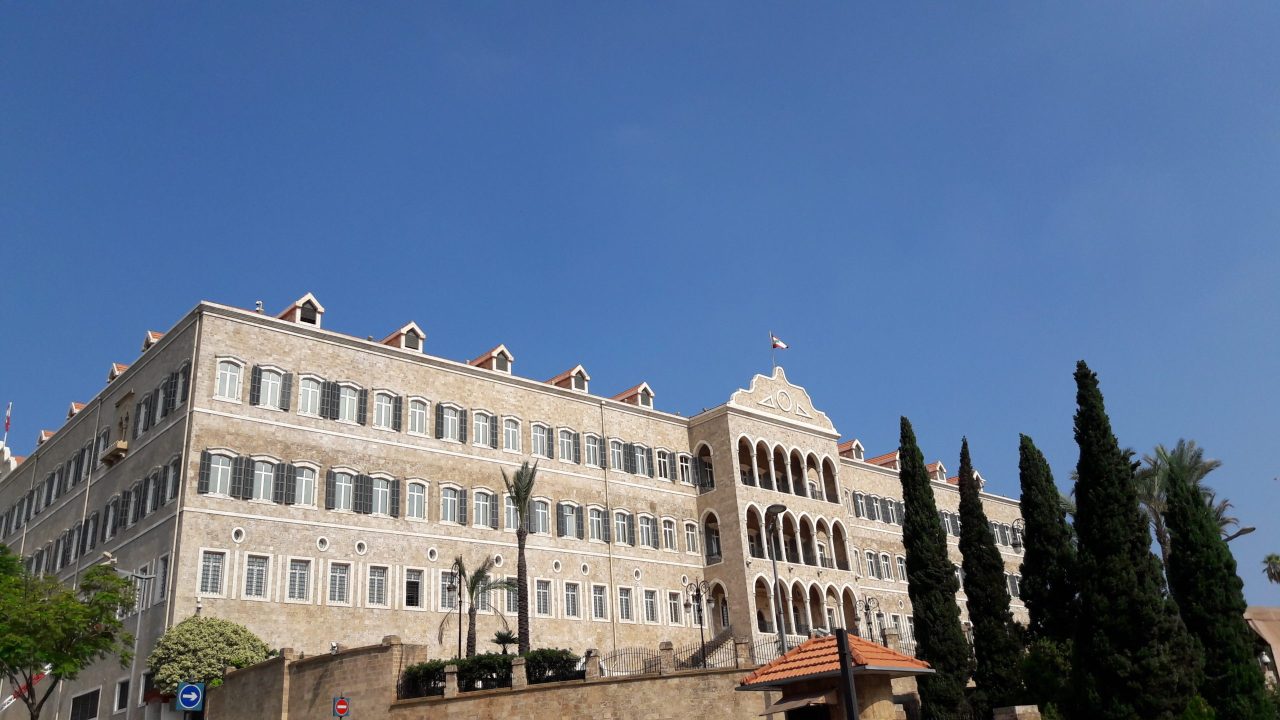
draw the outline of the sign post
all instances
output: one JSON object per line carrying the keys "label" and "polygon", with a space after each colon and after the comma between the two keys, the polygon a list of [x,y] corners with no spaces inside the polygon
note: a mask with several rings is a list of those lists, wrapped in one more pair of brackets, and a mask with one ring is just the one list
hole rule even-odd
{"label": "sign post", "polygon": [[341,718],[349,717],[350,711],[350,701],[344,696],[341,695],[333,699],[333,716]]}
{"label": "sign post", "polygon": [[185,712],[195,712],[202,711],[205,697],[205,683],[179,683],[175,699],[176,709]]}

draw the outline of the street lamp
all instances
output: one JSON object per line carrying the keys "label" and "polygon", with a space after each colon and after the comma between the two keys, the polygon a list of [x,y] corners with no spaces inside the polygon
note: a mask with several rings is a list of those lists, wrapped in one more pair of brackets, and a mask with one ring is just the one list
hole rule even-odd
{"label": "street lamp", "polygon": [[872,613],[879,609],[879,603],[877,598],[864,596],[864,598],[857,601],[856,606],[857,611],[865,618],[868,638],[875,642],[874,631],[874,627]]}
{"label": "street lamp", "polygon": [[1023,536],[1025,531],[1025,524],[1022,518],[1017,518],[1012,524],[1013,531],[1012,546],[1015,551],[1021,553],[1024,548]]}
{"label": "street lamp", "polygon": [[707,661],[705,653],[705,612],[704,601],[709,602],[710,587],[706,580],[702,579],[689,583],[686,588],[688,598],[684,604],[685,610],[689,612],[696,608],[696,615],[698,620],[700,635],[701,656],[703,669],[707,669]]}
{"label": "street lamp", "polygon": [[787,646],[783,623],[780,585],[779,580],[775,544],[775,530],[777,518],[788,509],[784,504],[777,503],[769,506],[765,513],[765,529],[774,579],[773,587],[774,591],[775,621],[779,642],[780,654],[786,654]]}
{"label": "street lamp", "polygon": [[109,552],[104,551],[102,555],[103,563],[114,570],[118,574],[134,581],[135,603],[134,611],[136,618],[135,622],[134,645],[130,668],[130,682],[134,676],[136,669],[142,612],[142,608],[138,607],[141,587],[136,583],[140,581],[150,581],[156,579],[155,575],[144,574],[133,571],[123,570],[117,567],[118,559]]}
{"label": "street lamp", "polygon": [[458,630],[457,653],[455,657],[458,659],[462,659],[462,598],[460,590],[459,574],[456,565],[451,573],[448,584],[446,588],[450,593],[453,593],[458,613]]}

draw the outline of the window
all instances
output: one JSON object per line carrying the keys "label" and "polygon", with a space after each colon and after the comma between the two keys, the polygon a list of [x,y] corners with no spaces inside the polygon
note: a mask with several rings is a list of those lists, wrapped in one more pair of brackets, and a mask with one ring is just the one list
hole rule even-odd
{"label": "window", "polygon": [[518,586],[516,583],[516,577],[508,576],[505,578],[509,583],[506,592],[505,605],[505,609],[508,614],[514,614],[518,612],[519,597]]}
{"label": "window", "polygon": [[206,551],[202,553],[201,565],[200,594],[222,595],[223,589],[223,571],[225,560],[225,552]]}
{"label": "window", "polygon": [[630,544],[629,535],[628,528],[633,526],[633,521],[631,515],[624,511],[615,512],[614,521],[614,541],[620,544]]}
{"label": "window", "polygon": [[260,373],[259,388],[259,405],[275,408],[282,408],[282,374],[278,371],[262,369]]}
{"label": "window", "polygon": [[426,489],[425,485],[418,483],[412,483],[408,487],[406,516],[410,518],[419,519],[425,519]]}
{"label": "window", "polygon": [[592,618],[598,620],[605,620],[608,618],[607,607],[607,588],[602,585],[592,585]]}
{"label": "window", "polygon": [[384,478],[373,478],[372,483],[372,506],[371,510],[372,514],[390,515],[391,504],[392,482]]}
{"label": "window", "polygon": [[905,561],[904,557],[900,556],[896,558],[896,563],[899,581],[907,582],[907,574]]}
{"label": "window", "polygon": [[321,382],[317,379],[313,378],[303,378],[300,383],[299,402],[299,413],[302,414],[319,416],[320,412]]}
{"label": "window", "polygon": [[98,716],[100,690],[94,690],[74,698],[71,705],[69,718],[72,720],[95,720]]}
{"label": "window", "polygon": [[855,493],[855,505],[854,510],[856,518],[864,518],[866,514],[865,496],[861,493]]}
{"label": "window", "polygon": [[868,576],[872,578],[880,578],[879,574],[877,558],[875,553],[870,551],[866,551],[865,556]]}
{"label": "window", "polygon": [[880,521],[879,512],[880,505],[879,498],[874,496],[869,499],[869,503],[867,505],[868,519],[875,521]]}
{"label": "window", "polygon": [[359,393],[358,389],[352,386],[341,386],[339,392],[339,401],[338,420],[347,422],[358,423],[358,417]]}
{"label": "window", "polygon": [[621,470],[624,466],[623,443],[617,440],[612,440],[610,443],[610,468]]}
{"label": "window", "polygon": [[548,502],[544,500],[536,500],[531,503],[532,507],[531,524],[530,531],[536,533],[549,534],[551,531],[550,524],[550,507]]}
{"label": "window", "polygon": [[896,511],[897,511],[896,502],[888,499],[883,501],[883,509],[886,522],[893,524],[899,524]]}
{"label": "window", "polygon": [[343,472],[337,472],[334,476],[334,493],[333,508],[340,510],[352,510],[353,485],[353,475]]}
{"label": "window", "polygon": [[405,576],[405,591],[404,595],[406,607],[419,608],[424,607],[422,590],[423,588],[423,571],[411,569],[406,571]]}
{"label": "window", "polygon": [[548,580],[537,580],[535,584],[535,610],[536,614],[546,616],[551,614],[551,603],[550,599],[551,591],[551,582]]}
{"label": "window", "polygon": [[656,458],[658,476],[667,480],[672,480],[671,463],[670,452],[663,450],[658,450]]}
{"label": "window", "polygon": [[595,467],[602,467],[602,441],[600,437],[588,435],[586,439],[586,464]]}
{"label": "window", "polygon": [[426,402],[421,400],[411,400],[409,404],[409,419],[408,432],[416,434],[421,434],[425,435],[427,431],[427,413],[428,407]]}
{"label": "window", "polygon": [[699,544],[698,541],[698,529],[696,524],[690,522],[685,524],[685,539],[686,551],[690,553],[697,553]]}
{"label": "window", "polygon": [[521,443],[520,424],[519,420],[512,418],[508,418],[504,420],[504,449],[510,451],[517,452],[521,452]]}
{"label": "window", "polygon": [[210,460],[209,492],[214,494],[229,495],[230,491],[232,464],[231,458],[224,456],[212,456]]}
{"label": "window", "polygon": [[375,394],[374,403],[374,426],[386,429],[393,429],[393,399],[390,394],[380,392]]}
{"label": "window", "polygon": [[218,362],[215,397],[228,400],[239,401],[241,397],[241,388],[242,368],[239,363],[229,360],[223,360]]}
{"label": "window", "polygon": [[494,495],[484,491],[476,491],[474,498],[474,505],[475,525],[481,527],[496,527],[496,504]]}
{"label": "window", "polygon": [[644,610],[646,622],[654,623],[658,622],[658,615],[657,594],[657,590],[644,590]]}
{"label": "window", "polygon": [[249,555],[246,561],[244,597],[249,598],[265,599],[267,595],[268,558],[265,556]]}
{"label": "window", "polygon": [[458,595],[458,586],[455,579],[455,573],[452,571],[442,571],[440,578],[440,597],[441,609],[451,609],[456,607]]}
{"label": "window", "polygon": [[252,496],[254,500],[272,501],[275,470],[274,464],[263,461],[255,461],[254,470]]}
{"label": "window", "polygon": [[349,602],[350,570],[350,564],[334,563],[330,565],[328,598],[330,603],[345,604]]}
{"label": "window", "polygon": [[459,519],[459,508],[461,492],[458,488],[446,487],[441,491],[441,513],[440,517],[441,521],[458,523]]}
{"label": "window", "polygon": [[569,462],[576,462],[574,448],[574,433],[568,429],[563,429],[558,432],[559,452],[559,456],[562,461]]}
{"label": "window", "polygon": [[633,447],[635,474],[642,475],[651,475],[651,470],[649,464],[649,449],[643,446],[637,445]]}
{"label": "window", "polygon": [[893,580],[894,578],[892,568],[890,564],[890,556],[886,554],[880,554],[880,578],[886,580]]}
{"label": "window", "polygon": [[487,446],[491,437],[493,420],[493,416],[484,412],[475,412],[473,422],[473,443],[482,446]]}
{"label": "window", "polygon": [[519,513],[515,503],[512,497],[508,495],[504,497],[505,517],[505,528],[513,530],[518,528],[519,524]]}
{"label": "window", "polygon": [[589,538],[592,540],[605,540],[605,510],[597,508],[591,508],[589,511]]}
{"label": "window", "polygon": [[170,559],[167,555],[160,558],[158,569],[157,600],[162,600],[166,597],[169,572]]}
{"label": "window", "polygon": [[632,620],[632,592],[631,588],[619,588],[618,593],[618,602],[619,620],[628,621]]}
{"label": "window", "polygon": [[645,547],[658,548],[658,527],[657,520],[652,517],[645,516],[640,518],[639,524],[640,536],[640,544]]}
{"label": "window", "polygon": [[309,599],[310,561],[303,559],[290,560],[288,580],[287,599],[304,601]]}
{"label": "window", "polygon": [[550,453],[550,429],[543,425],[536,424],[532,426],[531,445],[531,451],[532,455],[542,457],[549,457]]}
{"label": "window", "polygon": [[579,583],[566,582],[564,586],[564,613],[566,617],[571,617],[575,618],[580,617],[579,590]]}
{"label": "window", "polygon": [[674,520],[667,519],[662,522],[663,534],[663,545],[664,549],[673,550],[679,549],[677,545],[676,526]]}
{"label": "window", "polygon": [[387,575],[388,571],[386,567],[369,567],[367,599],[369,605],[378,606],[387,606]]}
{"label": "window", "polygon": [[301,505],[314,505],[315,499],[315,490],[316,472],[314,469],[306,467],[296,467],[295,482],[295,503]]}
{"label": "window", "polygon": [[447,406],[440,409],[440,417],[442,425],[437,434],[443,439],[458,441],[460,438],[460,426],[461,414],[459,408]]}
{"label": "window", "polygon": [[682,483],[692,485],[693,481],[691,461],[691,457],[686,455],[680,455],[678,461],[680,480]]}
{"label": "window", "polygon": [[116,695],[114,705],[114,710],[117,711],[127,710],[129,701],[130,689],[130,681],[127,679],[116,682]]}

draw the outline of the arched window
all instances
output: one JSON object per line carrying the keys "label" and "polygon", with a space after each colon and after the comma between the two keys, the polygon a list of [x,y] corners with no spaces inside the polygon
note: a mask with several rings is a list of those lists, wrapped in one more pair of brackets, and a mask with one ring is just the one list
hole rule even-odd
{"label": "arched window", "polygon": [[372,485],[372,491],[373,495],[371,512],[375,514],[390,515],[391,502],[392,482],[384,478],[373,478]]}
{"label": "arched window", "polygon": [[265,461],[255,461],[254,467],[252,499],[256,500],[269,501],[273,500],[273,492],[275,467],[273,463]]}
{"label": "arched window", "polygon": [[461,492],[459,488],[453,487],[446,487],[441,490],[441,505],[440,520],[444,522],[459,522],[459,514],[461,499]]}
{"label": "arched window", "polygon": [[299,393],[299,414],[320,416],[320,401],[322,390],[322,382],[318,378],[310,377],[305,377],[300,380]]}
{"label": "arched window", "polygon": [[240,401],[241,397],[242,385],[242,366],[239,362],[231,360],[219,360],[218,366],[215,396],[221,399]]}
{"label": "arched window", "polygon": [[633,515],[626,511],[616,511],[614,514],[614,541],[620,544],[631,545],[635,545],[635,528]]}
{"label": "arched window", "polygon": [[209,494],[230,495],[232,468],[232,460],[227,456],[215,455],[210,458]]}
{"label": "arched window", "polygon": [[409,406],[409,421],[408,432],[416,434],[425,435],[427,431],[428,403],[420,399],[415,399],[410,401]]}
{"label": "arched window", "polygon": [[894,580],[890,556],[887,554],[880,554],[880,563],[881,579],[888,580]]}
{"label": "arched window", "polygon": [[871,551],[866,551],[865,556],[867,572],[867,576],[873,578],[880,578],[878,562],[876,554]]}
{"label": "arched window", "polygon": [[474,525],[478,527],[488,527],[497,528],[496,499],[492,493],[482,490],[477,490],[474,494]]}
{"label": "arched window", "polygon": [[393,399],[390,393],[379,392],[375,394],[374,405],[374,426],[380,428],[389,429],[393,429]]}
{"label": "arched window", "polygon": [[338,472],[334,474],[334,488],[333,509],[342,510],[352,510],[353,485],[353,477],[350,473],[342,472]]}
{"label": "arched window", "polygon": [[406,509],[406,517],[420,520],[425,519],[426,495],[426,486],[421,483],[410,483],[408,486]]}
{"label": "arched window", "polygon": [[315,497],[315,489],[316,471],[310,467],[298,466],[296,470],[295,493],[295,504],[302,505],[314,505]]}
{"label": "arched window", "polygon": [[506,418],[504,421],[504,449],[509,451],[520,452],[522,443],[521,442],[520,421],[515,418]]}
{"label": "arched window", "polygon": [[546,534],[550,534],[551,530],[550,511],[549,503],[544,500],[534,500],[532,503],[531,532]]}

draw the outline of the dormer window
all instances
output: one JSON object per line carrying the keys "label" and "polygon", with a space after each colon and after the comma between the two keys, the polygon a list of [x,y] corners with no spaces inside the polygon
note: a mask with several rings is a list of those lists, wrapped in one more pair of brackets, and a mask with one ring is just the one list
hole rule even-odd
{"label": "dormer window", "polygon": [[547,381],[549,384],[566,389],[570,389],[584,393],[589,392],[589,388],[590,376],[580,364]]}
{"label": "dormer window", "polygon": [[652,408],[653,404],[653,394],[646,389],[641,391],[639,395],[639,402],[642,407]]}
{"label": "dormer window", "polygon": [[497,357],[496,356],[494,364],[497,371],[510,373],[511,364],[508,358],[504,355],[501,355]]}
{"label": "dormer window", "polygon": [[515,358],[505,346],[500,344],[479,356],[469,361],[469,365],[510,375]]}
{"label": "dormer window", "polygon": [[410,322],[383,339],[381,343],[389,346],[412,351],[421,351],[426,336],[424,331],[414,322]]}
{"label": "dormer window", "polygon": [[293,303],[276,317],[291,322],[310,325],[319,328],[322,323],[322,317],[325,311],[323,307],[311,293],[308,293]]}
{"label": "dormer window", "polygon": [[422,340],[416,331],[411,330],[404,335],[404,348],[412,350],[420,350]]}
{"label": "dormer window", "polygon": [[579,372],[572,375],[572,387],[576,390],[585,392],[587,389],[587,378],[585,373]]}
{"label": "dormer window", "polygon": [[316,304],[310,301],[306,301],[300,308],[298,314],[298,320],[299,322],[315,326],[319,326],[319,315]]}

